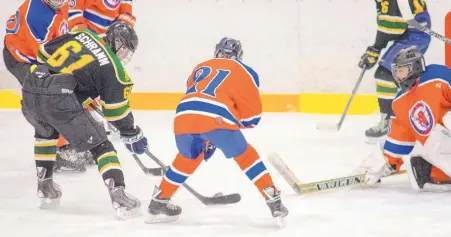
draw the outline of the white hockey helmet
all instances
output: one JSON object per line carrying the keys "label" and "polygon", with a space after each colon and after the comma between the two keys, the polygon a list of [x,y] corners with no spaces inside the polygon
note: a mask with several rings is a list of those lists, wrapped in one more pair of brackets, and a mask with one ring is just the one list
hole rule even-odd
{"label": "white hockey helmet", "polygon": [[44,0],[45,3],[50,7],[55,10],[58,10],[62,8],[66,4],[68,0]]}

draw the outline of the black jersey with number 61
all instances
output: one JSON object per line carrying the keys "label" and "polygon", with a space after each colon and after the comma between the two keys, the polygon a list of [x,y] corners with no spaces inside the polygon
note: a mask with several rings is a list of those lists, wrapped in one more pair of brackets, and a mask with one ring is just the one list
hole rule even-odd
{"label": "black jersey with number 61", "polygon": [[117,121],[127,117],[131,110],[129,103],[129,99],[133,83],[118,58],[108,46],[97,36],[88,30],[81,30],[69,33],[48,42],[40,47],[38,54],[38,61],[47,65],[52,72],[59,73],[64,73],[73,74],[76,79],[78,85],[75,92],[83,102],[87,103],[93,98],[100,96],[102,103],[103,111],[105,118],[109,121]]}

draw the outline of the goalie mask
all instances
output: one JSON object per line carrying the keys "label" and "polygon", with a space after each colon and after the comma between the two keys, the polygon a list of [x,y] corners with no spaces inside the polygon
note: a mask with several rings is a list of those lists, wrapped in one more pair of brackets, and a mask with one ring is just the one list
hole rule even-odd
{"label": "goalie mask", "polygon": [[242,60],[243,53],[242,46],[240,42],[240,41],[231,38],[225,37],[216,45],[214,56],[216,58],[220,58],[235,59]]}
{"label": "goalie mask", "polygon": [[58,10],[62,8],[67,2],[67,0],[44,0],[45,3],[50,7],[55,10]]}
{"label": "goalie mask", "polygon": [[422,53],[414,46],[412,46],[402,50],[398,53],[393,61],[392,66],[392,74],[396,82],[403,92],[409,91],[415,84],[418,78],[423,74],[426,69],[425,61]]}
{"label": "goalie mask", "polygon": [[138,45],[138,37],[134,29],[126,23],[121,21],[116,21],[109,27],[105,34],[104,41],[109,46],[119,59],[123,66],[130,62]]}

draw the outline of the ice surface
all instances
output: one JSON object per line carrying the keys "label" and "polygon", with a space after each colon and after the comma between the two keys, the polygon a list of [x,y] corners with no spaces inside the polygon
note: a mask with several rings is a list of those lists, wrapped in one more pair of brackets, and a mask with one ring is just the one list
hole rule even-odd
{"label": "ice surface", "polygon": [[[114,142],[124,169],[128,191],[142,201],[142,216],[126,221],[114,220],[108,193],[95,167],[90,168],[85,174],[55,175],[55,179],[64,189],[60,208],[55,211],[39,211],[36,193],[36,181],[33,154],[33,131],[19,111],[0,111],[0,236],[103,237],[124,236],[128,237],[193,236],[276,236],[280,237],[353,236],[365,237],[414,236],[451,236],[451,225],[449,220],[451,215],[450,194],[418,193],[411,189],[406,175],[386,179],[379,188],[364,189],[358,188],[301,196],[297,196],[268,163],[276,184],[283,190],[283,200],[290,212],[285,229],[278,229],[267,207],[257,191],[233,161],[226,160],[219,151],[209,162],[203,164],[187,182],[204,195],[212,195],[218,192],[228,193],[239,192],[242,196],[242,202],[230,206],[206,207],[181,187],[173,200],[184,209],[179,221],[167,224],[148,225],[144,223],[147,205],[154,185],[160,183],[160,178],[145,176],[119,141]],[[339,116],[317,116],[293,113],[287,114],[268,114],[264,115],[259,127],[245,132],[249,142],[254,145],[264,159],[269,152],[277,152],[285,160],[300,179],[305,182],[345,175],[356,167],[368,154],[372,147],[364,143],[364,130],[378,121],[378,116],[352,116],[347,118],[340,132],[321,132],[316,130],[316,122],[338,122]],[[136,112],[136,120],[148,137],[151,151],[167,164],[171,162],[176,153],[172,130],[173,112]],[[142,160],[149,166],[156,166],[143,155]]]}

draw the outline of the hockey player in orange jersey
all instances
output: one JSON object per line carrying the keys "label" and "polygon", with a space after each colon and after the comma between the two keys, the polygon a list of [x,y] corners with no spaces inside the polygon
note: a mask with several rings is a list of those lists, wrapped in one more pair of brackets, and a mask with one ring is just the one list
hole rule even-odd
{"label": "hockey player in orange jersey", "polygon": [[273,216],[280,220],[288,214],[288,210],[284,207],[281,201],[280,190],[276,188],[269,173],[259,155],[252,145],[248,144],[240,129],[252,128],[258,124],[260,120],[262,109],[259,92],[259,77],[253,69],[241,62],[243,52],[240,41],[229,38],[223,38],[216,46],[214,58],[198,64],[194,69],[187,82],[187,91],[177,107],[174,122],[174,130],[177,147],[179,152],[165,174],[159,186],[155,188],[148,210],[150,217],[149,223],[175,221],[181,213],[181,208],[171,203],[170,199],[178,189],[194,172],[203,160],[208,160],[213,154],[216,148],[220,149],[228,159],[233,159],[256,187],[266,201]]}
{"label": "hockey player in orange jersey", "polygon": [[414,189],[426,191],[451,191],[451,160],[447,154],[451,154],[451,131],[446,127],[447,119],[451,119],[448,114],[451,110],[451,69],[441,65],[430,65],[426,67],[422,53],[414,46],[401,50],[395,58],[392,67],[392,73],[401,90],[395,98],[392,106],[393,110],[390,120],[389,132],[383,148],[383,155],[387,162],[381,167],[376,166],[370,169],[367,174],[367,183],[372,184],[379,182],[380,178],[389,175],[400,168],[404,164]]}
{"label": "hockey player in orange jersey", "polygon": [[89,29],[99,35],[103,35],[111,24],[116,20],[123,21],[134,27],[136,20],[132,11],[133,0],[70,0],[69,5],[69,25],[71,29]]}
{"label": "hockey player in orange jersey", "polygon": [[68,32],[69,28],[68,23],[68,9],[67,0],[26,0],[21,5],[17,11],[7,20],[6,27],[6,34],[4,40],[5,46],[3,50],[3,57],[5,65],[9,72],[13,74],[18,80],[21,85],[25,76],[32,64],[36,64],[38,50],[40,45]]}

